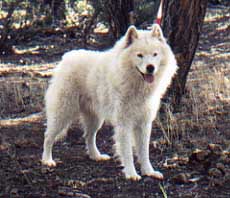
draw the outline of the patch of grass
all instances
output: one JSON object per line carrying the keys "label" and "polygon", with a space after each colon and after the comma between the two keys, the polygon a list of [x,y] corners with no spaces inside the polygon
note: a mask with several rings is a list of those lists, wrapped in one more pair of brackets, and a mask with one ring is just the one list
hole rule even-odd
{"label": "patch of grass", "polygon": [[168,196],[167,197],[167,192],[165,190],[164,186],[160,184],[159,183],[159,187],[163,195],[163,198],[167,198]]}

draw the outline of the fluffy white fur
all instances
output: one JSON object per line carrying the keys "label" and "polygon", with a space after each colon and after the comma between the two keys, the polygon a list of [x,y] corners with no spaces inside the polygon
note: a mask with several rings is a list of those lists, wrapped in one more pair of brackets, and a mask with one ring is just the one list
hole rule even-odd
{"label": "fluffy white fur", "polygon": [[[103,52],[84,50],[71,51],[65,54],[57,68],[47,91],[45,99],[46,103],[47,125],[47,129],[45,133],[44,148],[42,159],[43,163],[50,166],[56,165],[52,158],[52,148],[55,141],[60,137],[66,134],[67,129],[76,118],[80,118],[84,129],[84,135],[88,152],[91,159],[98,160],[106,160],[111,158],[106,154],[101,154],[97,148],[96,143],[96,135],[105,120],[111,122],[115,130],[115,144],[116,152],[124,168],[123,171],[127,179],[139,180],[141,178],[137,173],[134,166],[134,159],[133,157],[134,149],[141,167],[141,174],[163,179],[163,175],[159,172],[153,169],[149,159],[149,145],[151,133],[152,122],[155,118],[160,105],[160,100],[170,83],[173,76],[176,72],[177,68],[176,61],[171,49],[164,39],[162,32],[159,26],[154,23],[152,31],[138,30],[132,25],[128,30],[125,36],[110,50]],[[153,67],[155,71],[147,72],[147,66]]]}

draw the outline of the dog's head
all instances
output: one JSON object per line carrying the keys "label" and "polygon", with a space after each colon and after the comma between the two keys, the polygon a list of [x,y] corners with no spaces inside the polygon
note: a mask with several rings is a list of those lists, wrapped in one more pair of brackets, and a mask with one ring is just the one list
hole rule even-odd
{"label": "dog's head", "polygon": [[134,67],[139,76],[141,76],[143,80],[151,84],[154,80],[155,75],[159,70],[163,60],[165,52],[165,46],[167,46],[166,42],[161,29],[159,25],[154,24],[151,31],[138,30],[134,26],[130,26],[126,33],[124,37],[125,49],[124,58],[128,64]]}

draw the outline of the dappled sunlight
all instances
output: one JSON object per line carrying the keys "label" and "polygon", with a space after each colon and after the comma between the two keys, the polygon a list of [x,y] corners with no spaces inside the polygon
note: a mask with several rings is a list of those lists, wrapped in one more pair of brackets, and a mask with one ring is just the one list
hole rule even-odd
{"label": "dappled sunlight", "polygon": [[[218,20],[225,19],[229,18],[230,16],[230,10],[229,8],[225,9],[217,9],[213,7],[214,8],[206,8],[208,9],[208,13],[207,11],[206,14],[204,22],[208,23],[210,22],[214,22]],[[227,24],[229,24],[228,22]]]}
{"label": "dappled sunlight", "polygon": [[9,76],[10,74],[21,73],[28,74],[29,76],[33,75],[32,76],[50,77],[52,74],[54,66],[55,68],[56,63],[52,63],[54,64],[48,64],[42,65],[44,64],[31,65],[19,66],[4,64],[0,64],[0,77]]}
{"label": "dappled sunlight", "polygon": [[40,113],[36,113],[26,116],[27,117],[22,117],[10,119],[4,119],[0,120],[0,126],[3,127],[7,127],[20,125],[27,124],[31,124],[35,122],[41,122],[42,119],[44,119],[44,112],[38,112]]}
{"label": "dappled sunlight", "polygon": [[14,48],[14,53],[19,55],[20,54],[31,54],[36,55],[34,54],[39,54],[39,51],[37,51],[41,48],[39,46],[35,46],[33,47],[29,47],[26,49],[20,49]]}
{"label": "dappled sunlight", "polygon": [[[219,31],[229,31],[230,29],[230,22],[228,23],[224,23],[220,25],[222,26],[217,27],[216,30]],[[230,20],[230,16],[229,14],[229,18]]]}

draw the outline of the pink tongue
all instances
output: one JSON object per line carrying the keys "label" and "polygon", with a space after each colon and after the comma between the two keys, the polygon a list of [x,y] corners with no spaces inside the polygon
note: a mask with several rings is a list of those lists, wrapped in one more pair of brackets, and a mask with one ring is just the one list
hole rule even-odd
{"label": "pink tongue", "polygon": [[152,83],[154,79],[153,75],[149,74],[144,74],[143,76],[145,81],[149,83]]}

